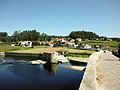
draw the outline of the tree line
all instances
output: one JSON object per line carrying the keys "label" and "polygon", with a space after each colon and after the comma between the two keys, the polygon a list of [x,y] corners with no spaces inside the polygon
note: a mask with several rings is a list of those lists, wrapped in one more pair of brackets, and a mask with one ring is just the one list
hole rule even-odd
{"label": "tree line", "polygon": [[20,30],[18,31],[14,31],[14,33],[10,36],[9,37],[7,32],[0,32],[0,41],[3,42],[12,42],[25,41],[51,41],[52,38],[62,38],[65,36],[59,36],[51,35],[51,36],[44,33],[37,32],[36,30],[26,30],[21,32]]}
{"label": "tree line", "polygon": [[93,32],[86,31],[82,30],[84,31],[72,31],[69,35],[70,38],[76,39],[77,38],[86,39],[99,38],[99,34],[98,36],[97,34]]}
{"label": "tree line", "polygon": [[[35,30],[26,30],[21,32],[20,30],[18,31],[14,31],[14,33],[10,36],[9,37],[7,32],[0,32],[0,41],[3,42],[11,42],[26,41],[51,41],[52,38],[68,38],[77,39],[75,38],[87,39],[100,38],[102,37],[93,32],[86,31],[82,30],[84,31],[73,31],[67,36],[59,36],[51,35],[53,36],[49,35],[46,35],[48,34],[38,32]],[[116,41],[120,41],[120,38],[115,38],[112,40]],[[106,36],[105,38],[107,38]]]}
{"label": "tree line", "polygon": [[7,32],[0,32],[0,41],[5,42],[6,42],[6,40],[8,36]]}

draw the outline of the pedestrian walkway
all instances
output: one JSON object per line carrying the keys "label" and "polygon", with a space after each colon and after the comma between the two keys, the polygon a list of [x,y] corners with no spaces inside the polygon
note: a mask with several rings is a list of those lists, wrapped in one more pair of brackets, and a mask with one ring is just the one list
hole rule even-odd
{"label": "pedestrian walkway", "polygon": [[118,58],[114,56],[111,52],[107,51],[106,53],[102,53],[99,57],[99,58],[96,63],[96,86],[97,88],[95,89],[100,90],[120,90],[120,62]]}

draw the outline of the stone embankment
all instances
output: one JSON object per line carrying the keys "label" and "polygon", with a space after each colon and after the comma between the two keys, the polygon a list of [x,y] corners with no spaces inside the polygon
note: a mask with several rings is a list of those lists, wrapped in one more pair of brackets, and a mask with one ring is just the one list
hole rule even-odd
{"label": "stone embankment", "polygon": [[42,56],[42,60],[39,60],[29,61],[33,64],[39,64],[52,63],[50,64],[55,63],[57,64],[58,63],[64,63],[69,62],[66,57],[63,56],[65,55],[59,55],[59,53],[57,52],[44,52]]}
{"label": "stone embankment", "polygon": [[[42,60],[45,61],[47,61],[49,63],[56,63],[61,62],[62,63],[69,62],[66,57],[63,56],[65,55],[61,55],[57,52],[50,52],[36,53],[31,53],[33,52],[29,53],[25,53],[15,52],[0,52],[0,56],[19,56],[23,57],[26,56],[33,57],[37,57]],[[36,60],[32,62],[35,64],[36,63],[37,64],[39,64],[44,63],[42,61],[38,60],[39,61]],[[35,63],[35,61],[36,61],[36,62]]]}

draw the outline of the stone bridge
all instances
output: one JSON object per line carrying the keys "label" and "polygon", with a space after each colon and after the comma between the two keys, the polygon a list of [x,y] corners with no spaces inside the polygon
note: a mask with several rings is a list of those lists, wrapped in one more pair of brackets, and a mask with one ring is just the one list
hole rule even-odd
{"label": "stone bridge", "polygon": [[86,70],[84,74],[83,79],[80,85],[79,90],[120,90],[120,63],[119,59],[112,54],[112,52],[108,51],[104,52],[102,49],[101,51],[93,53],[90,57],[89,60],[88,64],[86,68]]}

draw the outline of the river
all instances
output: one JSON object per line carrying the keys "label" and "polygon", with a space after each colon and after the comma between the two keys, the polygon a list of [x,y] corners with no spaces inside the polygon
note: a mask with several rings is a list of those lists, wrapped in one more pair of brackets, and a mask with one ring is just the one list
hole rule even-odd
{"label": "river", "polygon": [[77,70],[71,68],[67,68],[64,66],[68,66],[72,65],[70,63],[60,64],[49,64],[41,65],[43,64],[37,65],[33,65],[28,63],[31,58],[13,57],[1,57],[0,60],[0,90],[78,90],[80,84],[84,73],[83,71]]}

